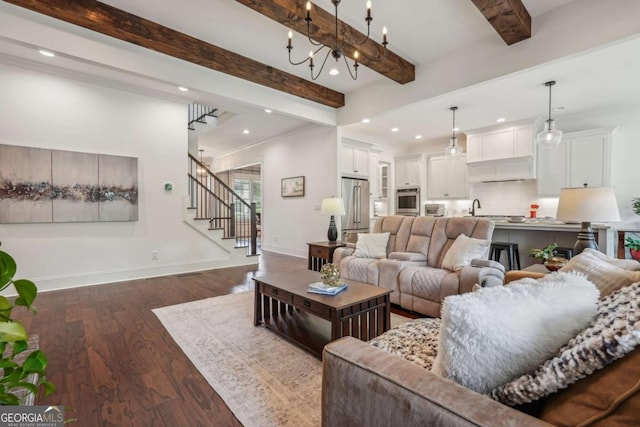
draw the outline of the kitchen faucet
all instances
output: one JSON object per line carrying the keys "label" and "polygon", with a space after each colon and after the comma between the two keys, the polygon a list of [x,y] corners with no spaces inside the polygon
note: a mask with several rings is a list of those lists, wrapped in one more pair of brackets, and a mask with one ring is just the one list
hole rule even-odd
{"label": "kitchen faucet", "polygon": [[477,201],[477,206],[480,210],[481,206],[479,199],[474,199],[472,203],[472,205],[470,209],[469,210],[469,214],[470,212],[471,216],[475,216],[475,205]]}

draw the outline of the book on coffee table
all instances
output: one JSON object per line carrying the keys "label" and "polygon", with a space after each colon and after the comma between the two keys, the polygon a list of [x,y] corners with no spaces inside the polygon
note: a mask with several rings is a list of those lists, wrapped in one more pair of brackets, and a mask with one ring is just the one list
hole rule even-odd
{"label": "book on coffee table", "polygon": [[347,284],[331,285],[327,285],[321,282],[316,282],[309,285],[308,292],[312,293],[328,295],[335,295],[346,289],[348,286]]}

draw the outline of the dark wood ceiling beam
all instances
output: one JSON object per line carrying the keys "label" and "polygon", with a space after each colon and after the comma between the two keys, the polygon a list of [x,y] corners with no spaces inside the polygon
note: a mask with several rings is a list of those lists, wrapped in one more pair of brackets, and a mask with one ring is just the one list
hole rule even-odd
{"label": "dark wood ceiling beam", "polygon": [[74,1],[70,0],[3,0],[7,2],[76,25],[186,61],[284,92],[336,108],[342,107],[346,104],[344,94],[314,83],[206,42],[100,2],[91,0]]}
{"label": "dark wood ceiling beam", "polygon": [[[415,80],[415,66],[391,51],[373,40],[369,39],[366,43],[355,48],[347,46],[344,50],[345,55],[352,59],[356,50],[360,53],[359,63],[401,84],[407,83]],[[302,34],[307,35],[305,0],[275,0],[271,1],[255,0],[235,0],[240,3]],[[316,41],[332,47],[335,42],[335,16],[314,4],[312,11],[311,38]],[[340,20],[339,31],[341,39],[358,41],[364,40],[366,35]],[[295,57],[304,58],[308,52],[298,50],[299,54]],[[286,46],[286,33],[283,31],[283,42]],[[292,52],[296,52],[296,42]],[[365,12],[363,6],[363,22]],[[283,47],[283,55],[287,54]],[[272,48],[277,49],[279,45]]]}
{"label": "dark wood ceiling beam", "polygon": [[491,24],[508,46],[531,37],[531,17],[521,0],[471,0],[474,4]]}

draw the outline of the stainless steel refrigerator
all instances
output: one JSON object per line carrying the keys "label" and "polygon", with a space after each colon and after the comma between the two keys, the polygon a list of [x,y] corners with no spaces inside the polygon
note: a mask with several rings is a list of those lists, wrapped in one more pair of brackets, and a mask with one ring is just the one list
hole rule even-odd
{"label": "stainless steel refrigerator", "polygon": [[369,181],[365,179],[349,178],[342,177],[342,197],[346,213],[342,218],[341,228],[342,232],[342,241],[355,243],[357,239],[357,233],[366,233],[370,232],[370,221],[369,202],[370,198]]}

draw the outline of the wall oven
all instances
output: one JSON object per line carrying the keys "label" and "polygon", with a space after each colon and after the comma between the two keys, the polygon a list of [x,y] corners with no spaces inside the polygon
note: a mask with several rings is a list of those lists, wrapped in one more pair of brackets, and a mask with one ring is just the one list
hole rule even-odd
{"label": "wall oven", "polygon": [[407,215],[418,216],[420,213],[420,188],[405,188],[403,189],[398,189],[396,192],[396,214],[401,215]]}

